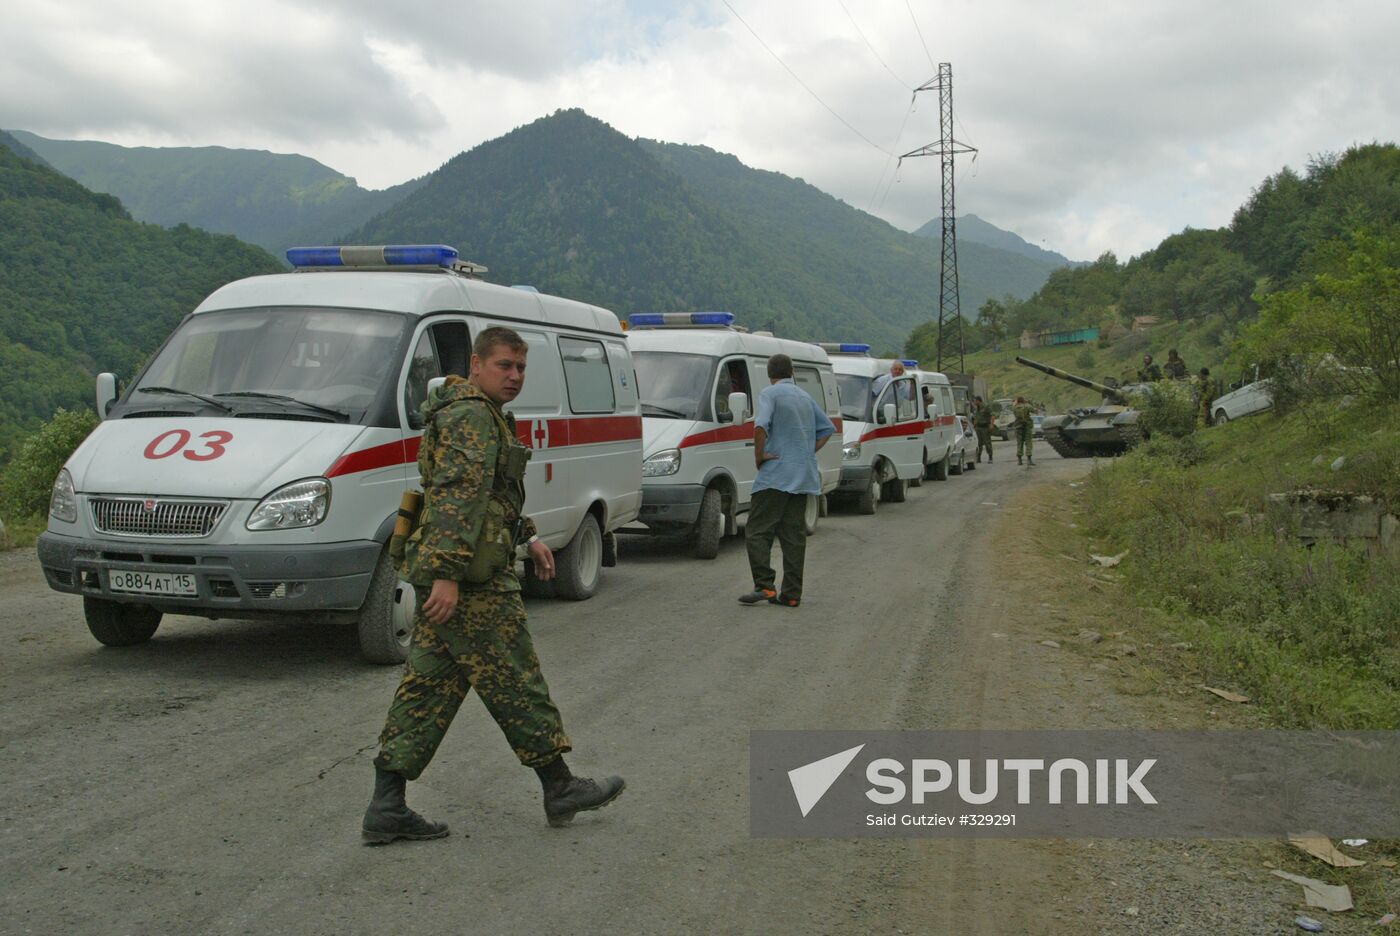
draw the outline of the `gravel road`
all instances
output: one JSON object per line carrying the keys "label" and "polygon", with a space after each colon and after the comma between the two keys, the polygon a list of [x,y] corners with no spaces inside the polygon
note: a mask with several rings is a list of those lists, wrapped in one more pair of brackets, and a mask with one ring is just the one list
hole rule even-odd
{"label": "gravel road", "polygon": [[531,625],[547,676],[577,750],[569,761],[578,773],[621,773],[630,785],[618,803],[558,831],[545,826],[535,776],[520,767],[480,705],[468,699],[433,765],[410,789],[410,804],[453,827],[447,840],[366,848],[357,827],[371,788],[373,746],[399,672],[360,662],[352,631],[340,627],[167,618],[150,644],[122,650],[102,648],[86,633],[79,599],[48,591],[30,550],[0,556],[0,750],[5,754],[0,805],[0,931],[21,933],[383,933],[392,931],[510,933],[717,933],[930,932],[935,895],[907,892],[927,852],[906,841],[767,841],[748,836],[747,758],[749,730],[934,728],[956,707],[949,671],[980,665],[960,656],[968,625],[965,596],[992,572],[968,567],[966,545],[991,534],[988,507],[1035,480],[1066,480],[1088,471],[1087,462],[1062,462],[1044,447],[1039,468],[1023,470],[1005,460],[945,482],[929,482],[871,518],[835,510],[809,544],[803,607],[740,607],[734,598],[749,585],[741,538],[726,541],[717,561],[694,561],[681,548],[643,539],[625,539],[620,563],[590,602],[531,602]]}

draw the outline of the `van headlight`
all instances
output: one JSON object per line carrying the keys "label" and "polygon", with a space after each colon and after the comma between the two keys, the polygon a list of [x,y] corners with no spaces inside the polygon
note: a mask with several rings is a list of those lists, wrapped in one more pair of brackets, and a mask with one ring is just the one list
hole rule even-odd
{"label": "van headlight", "polygon": [[843,456],[845,460],[854,460],[860,458],[861,448],[861,444],[857,442],[843,444]]}
{"label": "van headlight", "polygon": [[681,451],[677,449],[669,449],[657,453],[645,459],[642,466],[642,477],[650,477],[669,476],[677,473],[681,464]]}
{"label": "van headlight", "polygon": [[50,509],[50,516],[61,521],[71,523],[76,522],[77,510],[76,491],[69,471],[65,467],[59,473],[52,487]]}
{"label": "van headlight", "polygon": [[286,485],[265,497],[252,512],[246,523],[247,529],[254,531],[296,528],[314,526],[323,521],[328,514],[330,497],[330,482],[323,478],[316,478],[296,482]]}

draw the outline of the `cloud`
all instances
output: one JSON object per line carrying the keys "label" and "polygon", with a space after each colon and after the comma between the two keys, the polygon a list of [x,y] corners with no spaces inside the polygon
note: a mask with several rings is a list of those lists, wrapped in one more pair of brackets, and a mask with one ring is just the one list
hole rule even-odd
{"label": "cloud", "polygon": [[958,207],[1077,258],[1138,253],[1181,227],[1223,225],[1255,184],[1284,165],[1392,134],[1400,122],[1400,65],[1390,46],[1400,30],[1400,6],[1385,0],[1336,5],[1252,0],[1050,4],[1019,0],[915,0],[891,0],[728,0],[812,94],[793,78],[719,0],[603,0],[594,4],[478,0],[468,7],[388,8],[368,0],[214,0],[171,17],[166,5],[132,0],[116,11],[94,0],[60,0],[11,10],[0,44],[0,123],[56,136],[85,134],[124,143],[218,144],[301,151],[377,187],[429,172],[458,152],[560,108],[579,106],[630,135],[705,145],[737,155],[749,165],[798,177],[909,230],[940,214],[940,173],[937,158],[907,160],[895,176],[890,157],[938,139],[936,95],[920,94],[910,114],[910,86],[932,77],[938,61],[953,62],[958,136],[981,151],[958,165]]}

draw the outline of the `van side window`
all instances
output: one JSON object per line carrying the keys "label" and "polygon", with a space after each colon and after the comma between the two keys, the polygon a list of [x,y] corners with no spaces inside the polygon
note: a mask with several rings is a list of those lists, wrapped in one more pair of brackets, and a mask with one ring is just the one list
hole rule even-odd
{"label": "van side window", "polygon": [[895,380],[894,385],[897,407],[897,418],[899,422],[915,419],[917,415],[916,391],[913,379],[906,377]]}
{"label": "van side window", "polygon": [[600,413],[613,411],[615,402],[611,371],[604,346],[600,341],[560,336],[558,342],[571,409],[575,413]]}
{"label": "van side window", "polygon": [[824,407],[826,414],[834,420],[841,417],[839,394],[839,388],[835,376],[829,372],[820,373],[820,380],[825,399]]}
{"label": "van side window", "polygon": [[794,367],[794,381],[797,386],[807,392],[820,407],[825,409],[825,399],[819,373],[816,369],[807,367]]}
{"label": "van side window", "polygon": [[509,406],[510,411],[520,417],[555,415],[562,411],[563,405],[560,390],[558,355],[548,336],[544,333],[516,327],[517,333],[526,341],[528,348],[526,378],[521,392]]}
{"label": "van side window", "polygon": [[430,331],[425,330],[416,345],[410,362],[404,393],[405,412],[411,426],[427,396],[427,384],[430,379],[443,376]]}
{"label": "van side window", "polygon": [[940,413],[954,413],[953,404],[953,398],[948,388],[940,388],[940,394],[943,401],[940,406]]}
{"label": "van side window", "polygon": [[732,393],[743,393],[749,396],[751,412],[756,405],[751,392],[747,366],[742,359],[732,359],[721,364],[714,396],[714,409],[717,422],[731,422],[733,417],[728,404],[728,396]]}
{"label": "van side window", "polygon": [[470,374],[471,340],[465,321],[449,321],[436,324],[431,329],[438,354],[442,374],[466,377]]}

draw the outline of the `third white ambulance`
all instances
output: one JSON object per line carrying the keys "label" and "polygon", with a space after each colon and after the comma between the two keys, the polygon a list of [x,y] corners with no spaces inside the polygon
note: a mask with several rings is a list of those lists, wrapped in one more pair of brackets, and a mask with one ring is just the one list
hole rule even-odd
{"label": "third white ambulance", "polygon": [[820,346],[829,353],[838,384],[843,425],[843,464],[838,494],[854,498],[861,514],[873,514],[881,500],[903,502],[908,483],[922,478],[924,470],[924,439],[928,414],[922,410],[914,377],[908,373],[889,380],[892,362],[871,357],[868,343],[825,343]]}

